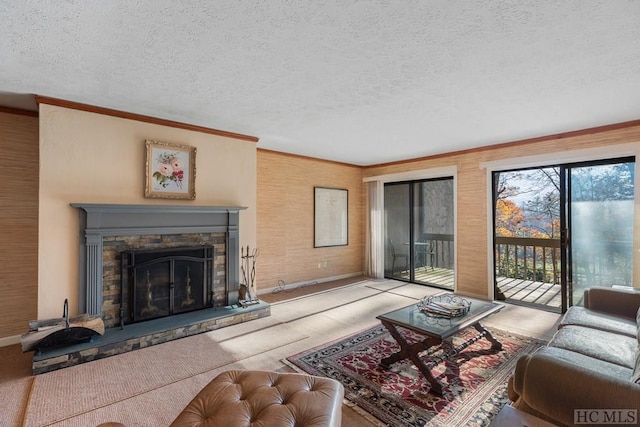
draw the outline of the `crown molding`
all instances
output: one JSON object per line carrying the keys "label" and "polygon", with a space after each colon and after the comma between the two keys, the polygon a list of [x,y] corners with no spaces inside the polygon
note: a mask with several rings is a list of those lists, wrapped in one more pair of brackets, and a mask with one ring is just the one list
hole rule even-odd
{"label": "crown molding", "polygon": [[259,138],[252,136],[230,132],[169,120],[107,108],[70,101],[42,96],[36,95],[35,97],[37,104],[45,104],[78,110],[137,121],[165,126],[231,138],[252,142],[258,142]]}
{"label": "crown molding", "polygon": [[36,117],[36,119],[39,115],[38,111],[33,111],[14,108],[8,107],[0,106],[0,113],[4,113],[11,114],[27,116],[32,117]]}
{"label": "crown molding", "polygon": [[354,167],[358,168],[362,168],[362,166],[354,164],[325,159],[302,155],[296,154],[267,149],[262,148],[258,148],[257,151],[262,152],[266,154],[274,154],[298,159],[315,161],[344,166]]}
{"label": "crown molding", "polygon": [[599,133],[627,128],[640,126],[640,120],[630,121],[567,132],[544,136],[531,138],[515,141],[484,146],[475,148],[456,151],[427,156],[378,164],[363,166],[364,169],[391,166],[411,163],[459,155],[514,147],[536,143],[565,139],[579,136]]}

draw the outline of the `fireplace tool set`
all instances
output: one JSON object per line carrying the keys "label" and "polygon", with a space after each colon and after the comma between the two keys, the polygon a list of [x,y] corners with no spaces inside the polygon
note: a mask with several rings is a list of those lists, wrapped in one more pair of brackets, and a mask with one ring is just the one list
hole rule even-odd
{"label": "fireplace tool set", "polygon": [[243,283],[240,284],[239,289],[239,304],[244,307],[250,305],[260,303],[257,298],[252,297],[252,292],[255,292],[255,267],[259,249],[255,248],[252,251],[247,244],[246,251],[244,247],[241,247],[241,271]]}

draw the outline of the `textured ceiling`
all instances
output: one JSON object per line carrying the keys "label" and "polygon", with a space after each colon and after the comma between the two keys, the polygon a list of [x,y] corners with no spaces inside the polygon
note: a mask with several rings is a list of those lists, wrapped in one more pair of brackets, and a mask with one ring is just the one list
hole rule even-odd
{"label": "textured ceiling", "polygon": [[640,119],[640,0],[506,1],[344,0],[338,1],[252,0],[181,1],[175,0],[68,0],[64,1],[0,0],[0,104],[15,105],[19,94],[37,94],[260,137],[257,147],[363,165],[406,159],[626,121]]}

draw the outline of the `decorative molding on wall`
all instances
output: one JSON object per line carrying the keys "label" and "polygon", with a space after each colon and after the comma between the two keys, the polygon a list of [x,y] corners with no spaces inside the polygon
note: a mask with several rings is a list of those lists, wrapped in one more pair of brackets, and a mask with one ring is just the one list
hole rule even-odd
{"label": "decorative molding on wall", "polygon": [[573,163],[624,157],[631,156],[638,156],[640,153],[640,145],[636,142],[629,143],[610,145],[580,149],[571,149],[556,153],[552,157],[545,153],[514,157],[503,158],[496,160],[492,160],[479,163],[479,168],[487,170],[487,182],[491,182],[491,173],[495,171],[530,168],[556,165],[560,163]]}
{"label": "decorative molding on wall", "polygon": [[414,180],[438,178],[449,176],[456,176],[458,171],[458,167],[454,165],[452,166],[447,166],[424,169],[419,169],[382,175],[367,177],[363,178],[363,182],[378,181],[382,183],[407,181]]}
{"label": "decorative molding on wall", "polygon": [[32,111],[14,108],[8,107],[0,106],[0,113],[4,113],[11,114],[27,116],[32,117],[38,117],[39,113],[36,111]]}
{"label": "decorative molding on wall", "polygon": [[335,161],[331,160],[321,159],[313,157],[283,152],[261,148],[256,149],[258,152],[269,153],[280,155],[296,159],[317,161],[318,162],[322,162],[337,165],[352,167],[359,168],[363,167],[358,165],[353,164]]}
{"label": "decorative molding on wall", "polygon": [[235,304],[238,298],[237,293],[239,282],[239,212],[247,208],[242,207],[139,205],[94,204],[71,203],[72,207],[80,209],[79,235],[84,237],[80,243],[81,248],[79,254],[80,282],[78,288],[78,298],[79,312],[94,315],[101,315],[102,310],[103,244],[103,236],[128,236],[152,234],[177,234],[227,232],[227,264],[228,304]]}
{"label": "decorative molding on wall", "polygon": [[47,97],[36,95],[35,98],[38,104],[45,104],[100,114],[154,124],[215,135],[242,140],[252,142],[258,142],[259,138],[252,136],[209,128],[155,117],[132,113],[108,108],[95,106],[76,102]]}
{"label": "decorative molding on wall", "polygon": [[494,150],[501,150],[519,146],[564,139],[616,130],[640,126],[640,119],[631,121],[601,126],[579,130],[532,138],[521,140],[483,146],[465,150],[456,151],[404,160],[378,164],[363,166],[363,169],[369,169],[373,168],[407,164],[429,160],[433,160],[441,158],[449,158],[455,156]]}

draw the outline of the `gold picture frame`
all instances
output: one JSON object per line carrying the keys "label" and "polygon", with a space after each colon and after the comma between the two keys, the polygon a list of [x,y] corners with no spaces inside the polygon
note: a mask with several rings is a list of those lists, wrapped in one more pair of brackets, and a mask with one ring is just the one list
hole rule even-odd
{"label": "gold picture frame", "polygon": [[195,200],[195,185],[196,169],[195,164],[196,148],[189,146],[173,143],[150,140],[146,140],[145,190],[144,197],[149,198],[186,199]]}

